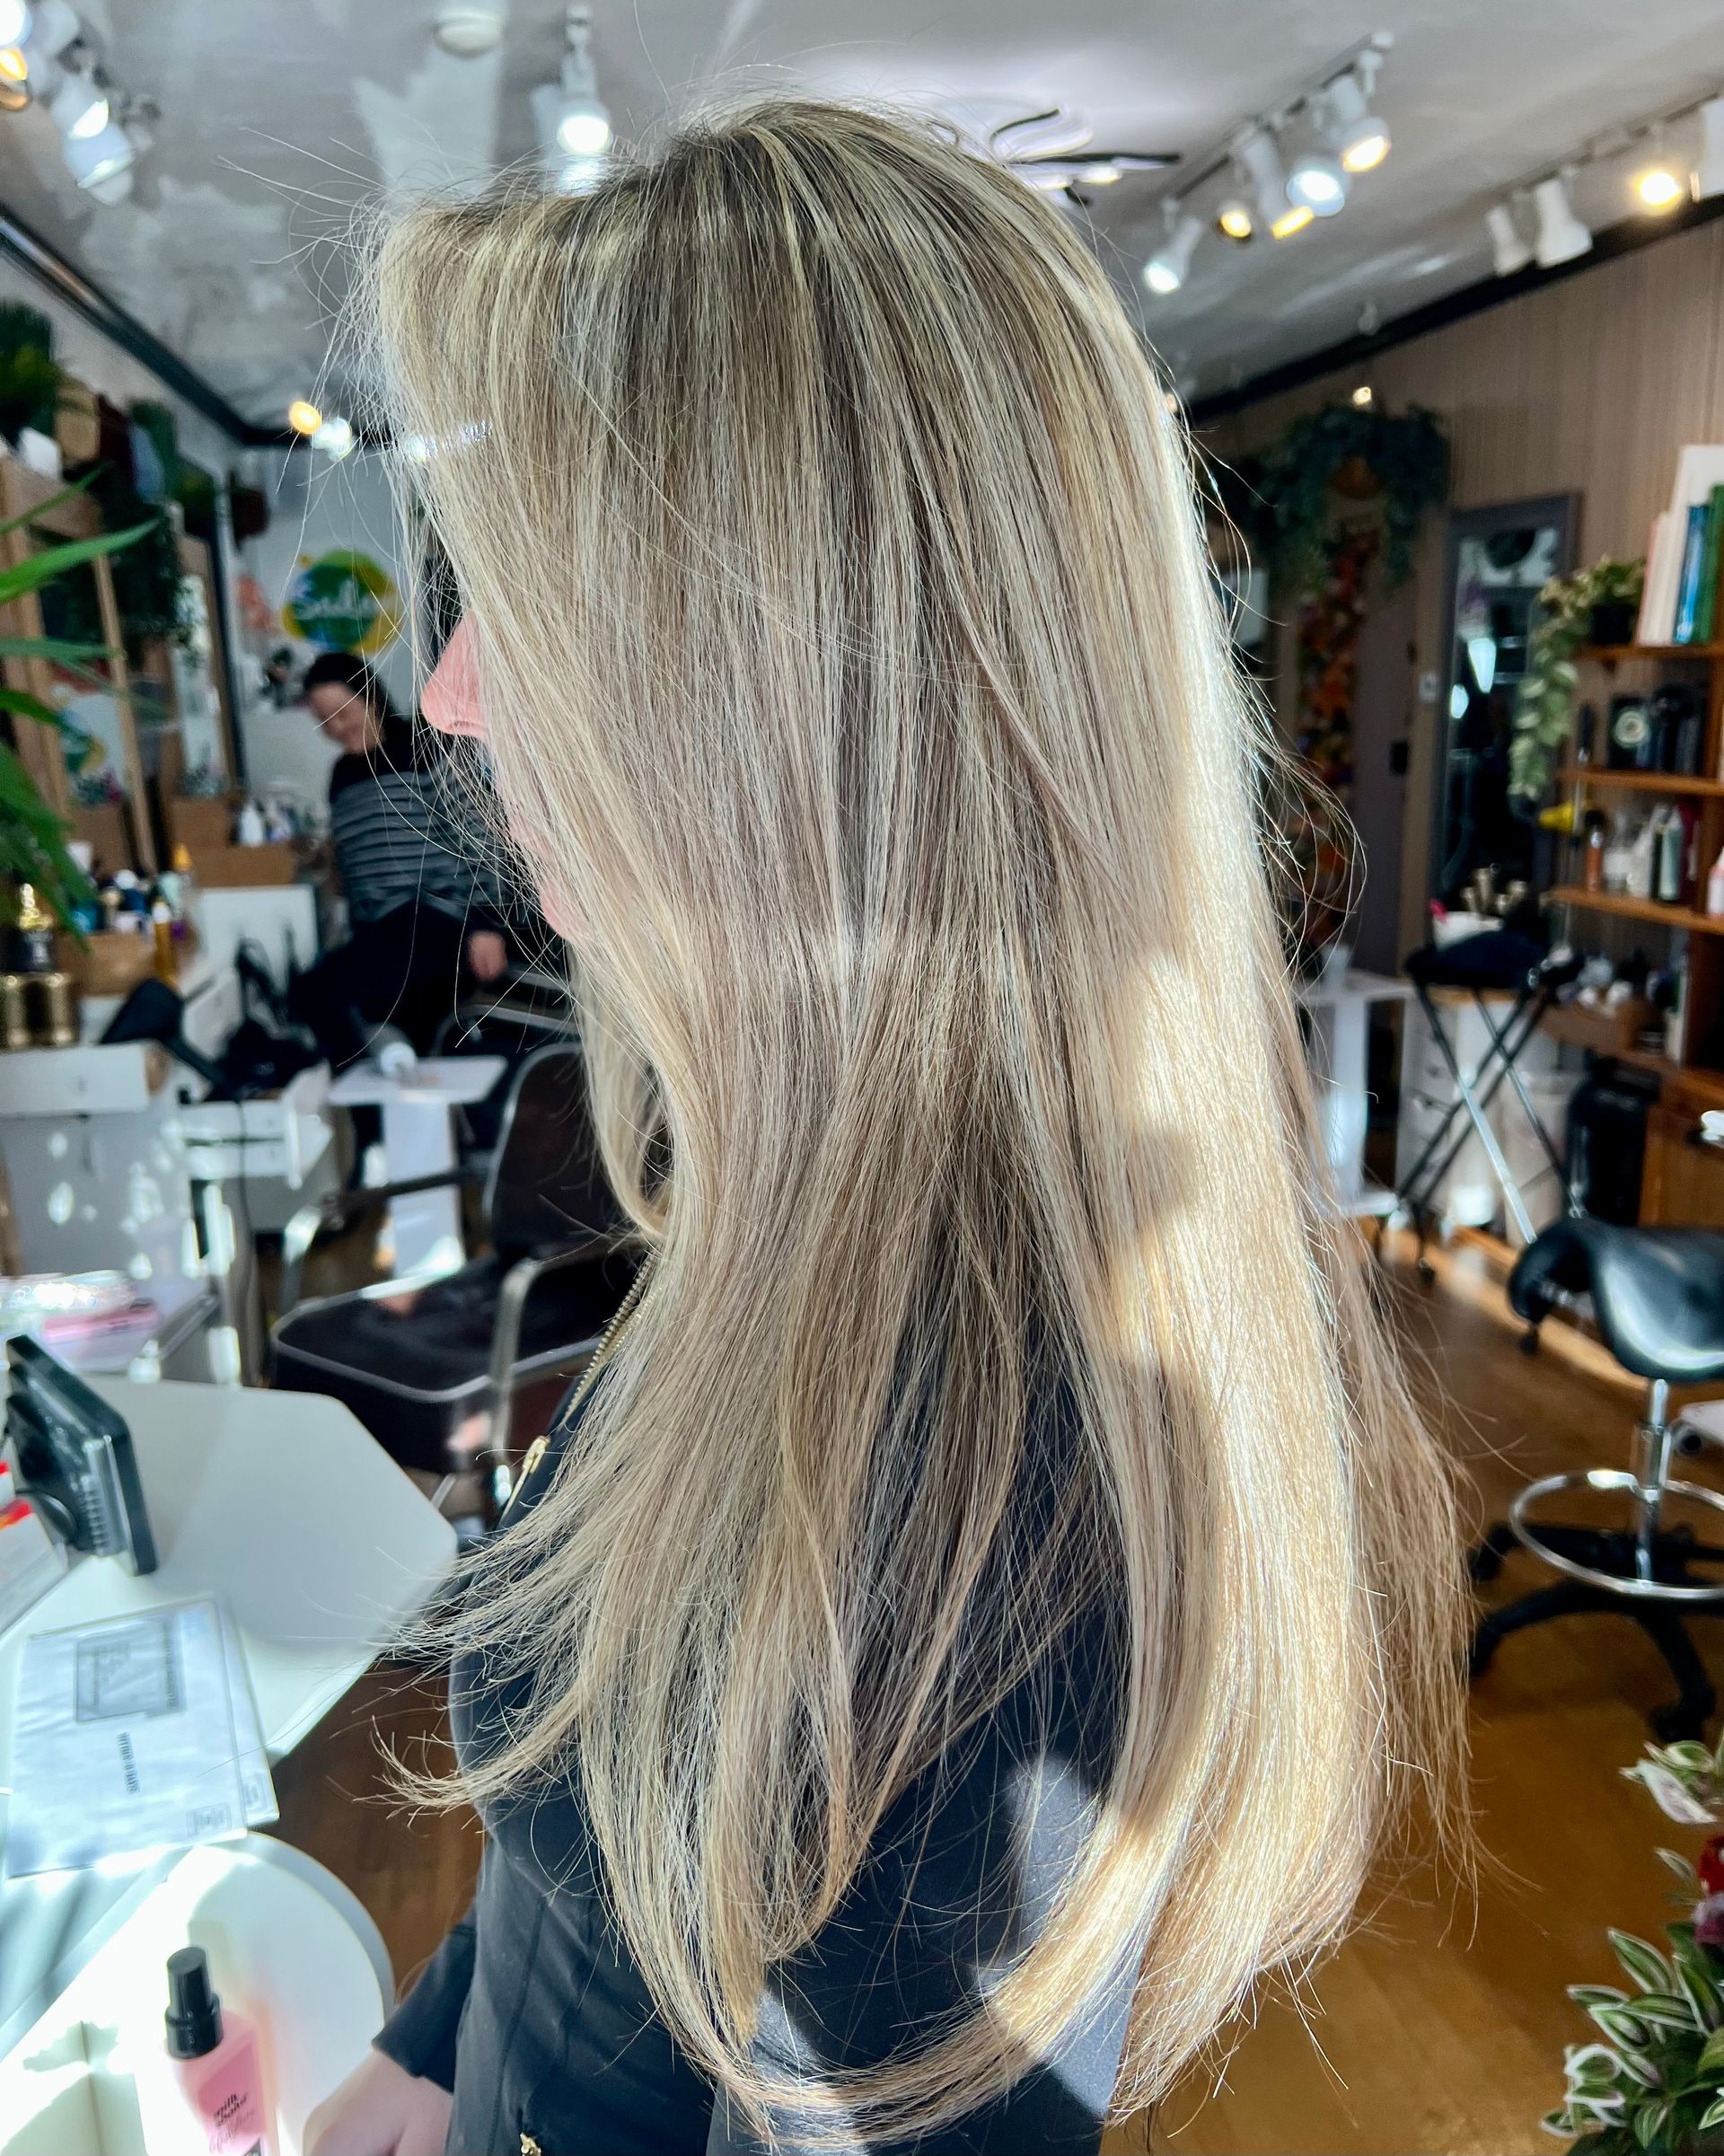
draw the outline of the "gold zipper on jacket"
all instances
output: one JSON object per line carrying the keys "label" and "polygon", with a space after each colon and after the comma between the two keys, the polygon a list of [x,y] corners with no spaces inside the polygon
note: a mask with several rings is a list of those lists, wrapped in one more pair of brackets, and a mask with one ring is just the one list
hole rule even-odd
{"label": "gold zipper on jacket", "polygon": [[[565,1423],[574,1416],[585,1401],[622,1329],[633,1314],[644,1290],[652,1266],[651,1254],[643,1262],[624,1299],[604,1330],[582,1374],[581,1380],[562,1417]],[[549,1432],[535,1438],[525,1450],[515,1484],[498,1517],[499,1526],[506,1519],[521,1492],[542,1460],[551,1439]]]}

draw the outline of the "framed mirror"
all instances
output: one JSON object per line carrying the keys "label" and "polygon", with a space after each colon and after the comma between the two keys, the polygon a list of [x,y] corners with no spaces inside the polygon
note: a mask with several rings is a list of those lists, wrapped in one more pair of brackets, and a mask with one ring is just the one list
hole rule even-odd
{"label": "framed mirror", "polygon": [[1508,752],[1517,684],[1526,667],[1528,643],[1544,583],[1572,569],[1579,497],[1569,494],[1528,498],[1453,514],[1448,524],[1433,833],[1428,895],[1451,906],[1479,869],[1491,868],[1500,889],[1516,878],[1533,882],[1537,830],[1511,813],[1508,788]]}

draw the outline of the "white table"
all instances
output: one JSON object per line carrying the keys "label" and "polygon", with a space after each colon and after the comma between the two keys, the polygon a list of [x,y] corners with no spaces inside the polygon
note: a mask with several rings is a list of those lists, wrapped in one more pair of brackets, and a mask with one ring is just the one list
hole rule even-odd
{"label": "white table", "polygon": [[1364,1173],[1364,1152],[1370,1104],[1368,1078],[1369,1011],[1374,1003],[1408,1000],[1413,991],[1405,979],[1350,969],[1338,978],[1300,984],[1297,997],[1310,1018],[1309,1059],[1324,1151],[1340,1209],[1352,1218],[1392,1212],[1396,1201],[1394,1192],[1370,1182]]}
{"label": "white table", "polygon": [[[352,1685],[453,1562],[454,1532],[342,1405],[316,1395],[92,1377],[88,1382],[128,1420],[161,1561],[157,1572],[136,1579],[111,1559],[83,1559],[0,1640],[0,1787],[9,1786],[13,1697],[22,1640],[30,1634],[211,1594],[224,1597],[240,1632],[267,1749],[274,1759],[291,1750]],[[172,1864],[172,1856],[114,1862],[92,1872],[40,1874],[0,1884],[0,2056],[37,2018],[89,1956],[91,1934],[112,1928]]]}
{"label": "white table", "polygon": [[[382,1108],[387,1179],[391,1184],[453,1168],[457,1160],[453,1111],[486,1098],[507,1068],[501,1056],[422,1059],[412,1074],[396,1079],[367,1061],[355,1065],[336,1080],[329,1098],[338,1106],[375,1105]],[[391,1201],[393,1272],[399,1275],[449,1272],[462,1264],[464,1255],[458,1185],[413,1193]]]}

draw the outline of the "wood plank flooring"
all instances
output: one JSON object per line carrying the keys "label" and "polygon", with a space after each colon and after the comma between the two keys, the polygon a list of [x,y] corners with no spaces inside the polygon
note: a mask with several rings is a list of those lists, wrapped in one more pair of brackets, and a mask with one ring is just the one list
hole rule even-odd
{"label": "wood plank flooring", "polygon": [[[1271,1999],[1221,2069],[1174,2092],[1156,2119],[1136,2118],[1109,2137],[1110,2152],[1189,2156],[1508,2156],[1555,2148],[1536,2123],[1560,2093],[1562,2045],[1583,2039],[1585,2026],[1563,1993],[1568,1983],[1611,1978],[1606,1924],[1654,1932],[1667,1912],[1656,1844],[1693,1849],[1699,1836],[1665,1823],[1618,1771],[1639,1756],[1646,1712],[1671,1689],[1661,1663],[1635,1627],[1610,1617],[1570,1619],[1509,1641],[1473,1695],[1475,1782],[1483,1859],[1473,1898],[1416,1885],[1385,1903],[1308,1985],[1302,2015]],[[1623,1464],[1639,1393],[1593,1345],[1552,1339],[1535,1359],[1519,1353],[1517,1332],[1476,1253],[1446,1258],[1438,1287],[1423,1291],[1399,1262],[1385,1269],[1393,1307],[1431,1415],[1465,1468],[1482,1521],[1530,1476],[1570,1465]],[[328,1864],[373,1910],[405,1982],[465,1905],[480,1847],[476,1825],[465,1817],[406,1817],[388,1797],[379,1739],[408,1747],[441,1742],[442,1713],[432,1685],[409,1670],[376,1670],[277,1772],[282,1835]],[[1701,1621],[1694,1629],[1709,1667],[1724,1685],[1724,1624]],[[1514,1594],[1536,1582],[1530,1560],[1513,1560],[1497,1593]],[[1684,1472],[1717,1480],[1710,1460]]]}

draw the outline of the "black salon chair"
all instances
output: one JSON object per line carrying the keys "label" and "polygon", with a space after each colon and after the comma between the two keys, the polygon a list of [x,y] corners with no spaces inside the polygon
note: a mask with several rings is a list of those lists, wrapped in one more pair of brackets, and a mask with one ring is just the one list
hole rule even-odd
{"label": "black salon chair", "polygon": [[578,1364],[593,1349],[626,1296],[638,1261],[601,1172],[586,1107],[585,1074],[579,1047],[566,1043],[536,1050],[515,1070],[479,1202],[490,1251],[434,1280],[384,1280],[352,1292],[300,1301],[304,1263],[316,1242],[401,1194],[468,1179],[462,1170],[334,1195],[296,1215],[284,1234],[281,1315],[273,1329],[275,1387],[328,1395],[344,1402],[400,1465],[440,1474],[439,1502],[472,1470],[481,1472],[483,1517],[494,1520],[512,1488],[511,1426],[515,1394],[530,1378]]}
{"label": "black salon chair", "polygon": [[[1678,1685],[1678,1697],[1651,1715],[1653,1729],[1665,1741],[1697,1735],[1716,1707],[1715,1691],[1684,1624],[1686,1616],[1724,1615],[1724,1522],[1718,1544],[1667,1518],[1668,1502],[1724,1515],[1724,1493],[1670,1475],[1672,1457],[1684,1435],[1668,1412],[1669,1388],[1724,1378],[1724,1234],[1695,1229],[1645,1229],[1570,1218],[1549,1228],[1524,1251],[1508,1280],[1508,1298],[1517,1314],[1535,1329],[1547,1316],[1587,1296],[1603,1343],[1622,1366],[1650,1385],[1647,1412],[1638,1427],[1633,1469],[1596,1469],[1544,1477],[1525,1488],[1472,1557],[1474,1579],[1492,1580],[1509,1552],[1522,1546],[1563,1577],[1483,1615],[1475,1631],[1471,1660],[1474,1676],[1487,1668],[1503,1639],[1531,1625],[1576,1613],[1611,1612],[1637,1621],[1662,1654]],[[1551,1498],[1592,1492],[1622,1524],[1574,1525],[1534,1518],[1534,1510]]]}

